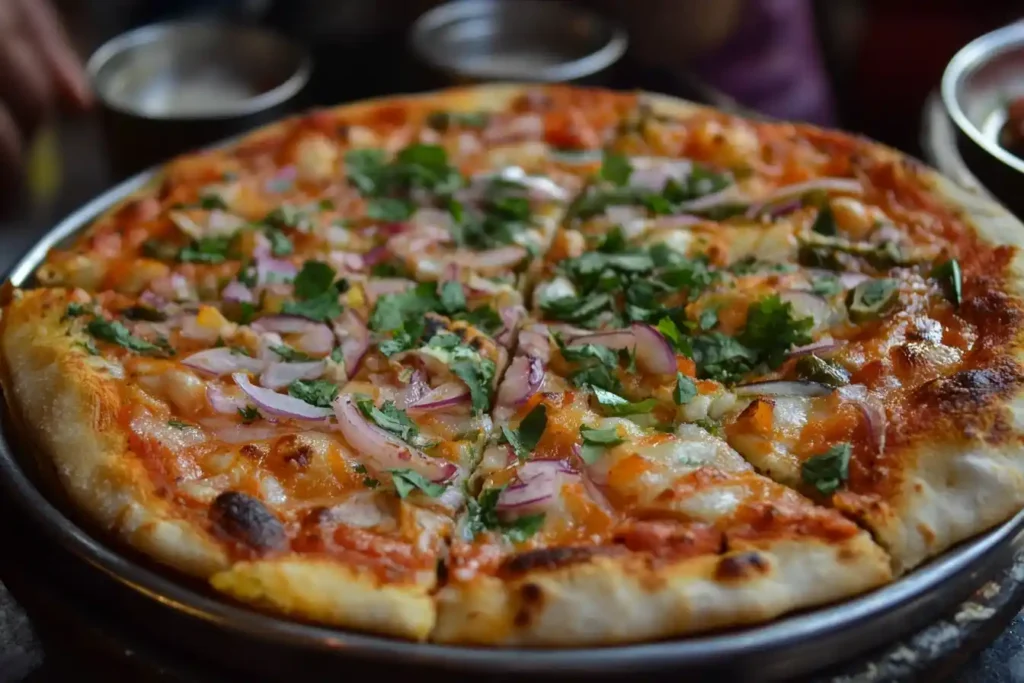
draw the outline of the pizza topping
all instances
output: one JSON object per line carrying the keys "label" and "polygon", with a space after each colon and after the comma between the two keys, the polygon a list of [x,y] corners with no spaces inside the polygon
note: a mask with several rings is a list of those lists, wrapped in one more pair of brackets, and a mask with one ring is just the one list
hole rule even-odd
{"label": "pizza topping", "polygon": [[[333,328],[334,333],[340,345],[339,350],[340,359],[344,364],[344,369],[349,377],[353,377],[359,368],[360,363],[370,347],[370,332],[360,317],[350,310],[346,310],[338,321],[334,323]],[[332,359],[337,360],[332,352]]]}
{"label": "pizza topping", "polygon": [[306,261],[294,281],[294,291],[297,301],[285,301],[282,307],[282,313],[314,320],[327,322],[341,315],[342,309],[338,299],[339,293],[347,287],[347,283],[343,280],[335,282],[336,272],[329,264],[313,260]]}
{"label": "pizza topping", "polygon": [[798,358],[810,354],[826,355],[842,347],[845,343],[844,341],[835,339],[830,336],[826,335],[820,339],[805,345],[793,347],[786,356],[789,358]]}
{"label": "pizza topping", "polygon": [[260,554],[286,550],[288,545],[287,534],[279,519],[266,508],[263,503],[249,495],[235,491],[229,491],[216,496],[210,508],[210,518],[217,530]]}
{"label": "pizza topping", "polygon": [[681,372],[677,372],[676,386],[673,395],[674,402],[678,405],[684,405],[690,403],[699,393],[696,385],[693,380]]}
{"label": "pizza topping", "polygon": [[833,318],[832,306],[826,299],[810,292],[795,290],[779,293],[780,300],[792,306],[793,315],[794,319],[809,319],[813,321],[812,329],[828,328]]}
{"label": "pizza topping", "polygon": [[674,350],[664,336],[652,326],[641,323],[634,323],[629,329],[616,330],[583,336],[573,340],[567,345],[566,350],[570,350],[576,347],[591,347],[598,346],[610,349],[621,350],[632,349],[636,355],[636,360],[645,371],[652,374],[674,374],[677,368]]}
{"label": "pizza topping", "polygon": [[959,263],[955,258],[944,262],[934,267],[931,272],[931,277],[935,279],[939,284],[945,296],[955,307],[959,307],[962,301],[962,273]]}
{"label": "pizza topping", "polygon": [[852,448],[849,443],[842,443],[831,447],[825,452],[804,461],[801,467],[801,475],[804,482],[815,487],[822,495],[830,495],[840,488],[849,477],[849,464]]}
{"label": "pizza topping", "polygon": [[606,449],[616,446],[624,442],[624,440],[615,426],[602,429],[582,426],[580,432],[583,443],[580,453],[582,460],[589,465],[594,464],[603,454]]}
{"label": "pizza topping", "polygon": [[888,421],[886,410],[882,402],[872,395],[864,385],[852,385],[838,388],[837,393],[844,401],[852,402],[858,408],[869,431],[871,447],[875,453],[883,453],[885,449],[886,430]]}
{"label": "pizza topping", "polygon": [[495,509],[500,513],[510,513],[517,517],[547,510],[556,502],[563,484],[579,478],[579,474],[565,461],[536,460],[526,462],[519,466],[516,475],[516,481],[501,491],[496,502]]}
{"label": "pizza topping", "polygon": [[415,412],[428,412],[447,409],[463,405],[469,401],[470,395],[468,388],[462,382],[447,382],[433,389],[427,387],[427,391],[413,400],[408,405],[409,410]]}
{"label": "pizza topping", "polygon": [[168,344],[165,339],[158,339],[158,343],[153,343],[132,335],[124,325],[117,321],[111,321],[101,318],[95,318],[86,324],[86,331],[92,336],[97,339],[118,345],[130,351],[142,354],[164,356],[174,354],[174,350]]}
{"label": "pizza topping", "polygon": [[[497,404],[504,406],[515,406],[522,405],[534,395],[540,388],[544,380],[545,374],[544,365],[540,359],[532,355],[520,355],[513,359],[506,372],[499,387],[497,395]],[[544,343],[546,348],[547,342],[545,338]],[[520,344],[521,348],[523,343],[521,338]]]}
{"label": "pizza topping", "polygon": [[371,399],[356,399],[356,403],[365,417],[373,421],[376,426],[409,444],[421,448],[429,448],[437,443],[421,435],[417,426],[408,416],[391,401],[386,401],[378,408]]}
{"label": "pizza topping", "polygon": [[846,370],[837,364],[827,361],[813,354],[800,356],[795,366],[795,372],[800,379],[819,383],[832,387],[839,387],[849,384],[850,376]]}
{"label": "pizza topping", "polygon": [[[259,387],[252,384],[245,373],[236,373],[231,376],[235,382],[257,407],[264,413],[283,417],[306,420],[322,420],[331,414],[331,410],[308,402],[304,398],[312,398],[321,396],[323,392],[317,392],[307,387],[321,385],[311,385],[301,380],[294,383],[289,389],[290,395],[281,394],[271,389]],[[293,392],[293,387],[302,387],[301,390]],[[297,397],[293,393],[298,393],[303,398]]]}
{"label": "pizza topping", "polygon": [[[745,214],[749,217],[754,217],[767,212],[777,212],[780,207],[796,199],[803,200],[809,195],[828,193],[829,194],[859,195],[863,193],[863,187],[860,182],[854,179],[840,178],[819,178],[808,181],[784,186],[776,190],[750,207]],[[835,235],[834,231],[828,231],[814,230],[819,233]],[[822,209],[830,214],[830,210]],[[822,206],[828,206],[827,202]]]}
{"label": "pizza topping", "polygon": [[299,362],[275,362],[269,364],[260,376],[260,384],[264,387],[276,390],[284,388],[300,380],[314,380],[320,377],[325,371],[325,362],[321,361]]}
{"label": "pizza topping", "polygon": [[251,357],[234,349],[226,347],[218,347],[197,352],[183,359],[183,364],[200,371],[219,376],[230,374],[241,371],[255,373],[262,372],[266,365],[265,361]]}
{"label": "pizza topping", "polygon": [[614,393],[595,386],[589,386],[594,397],[605,414],[613,416],[624,416],[648,413],[657,406],[657,401],[653,398],[636,402],[632,402]]}
{"label": "pizza topping", "polygon": [[806,397],[825,396],[833,392],[833,386],[815,381],[781,381],[771,380],[736,386],[733,390],[734,395],[739,396],[795,396]]}
{"label": "pizza topping", "polygon": [[469,541],[482,532],[490,530],[502,534],[512,543],[522,543],[538,532],[543,525],[545,518],[545,513],[525,514],[506,521],[498,515],[498,499],[504,491],[504,487],[483,488],[478,498],[467,498],[467,512],[462,527],[464,535]]}
{"label": "pizza topping", "polygon": [[508,443],[517,457],[521,460],[526,460],[537,446],[541,439],[547,426],[547,407],[543,404],[538,404],[523,418],[516,430],[506,426],[501,427],[502,434],[504,441]]}
{"label": "pizza topping", "polygon": [[899,295],[899,283],[892,279],[885,278],[866,281],[858,285],[847,295],[847,307],[850,318],[856,324],[880,317],[897,303]]}
{"label": "pizza topping", "polygon": [[431,481],[437,482],[449,480],[457,471],[456,465],[443,460],[432,458],[415,448],[397,439],[376,425],[368,422],[352,397],[341,395],[333,403],[334,412],[337,417],[340,431],[351,447],[373,462],[378,470],[387,470],[411,468]]}

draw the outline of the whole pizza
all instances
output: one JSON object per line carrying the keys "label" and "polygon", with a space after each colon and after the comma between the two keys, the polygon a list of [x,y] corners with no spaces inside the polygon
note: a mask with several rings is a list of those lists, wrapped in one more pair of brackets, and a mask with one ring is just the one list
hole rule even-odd
{"label": "whole pizza", "polygon": [[940,552],[1007,519],[1024,506],[1023,227],[1001,209],[958,189],[918,163],[871,141],[801,125],[751,121],[661,96],[557,86],[491,86],[359,103],[288,119],[222,148],[174,159],[146,186],[47,257],[30,289],[6,288],[0,333],[3,393],[19,425],[55,470],[70,499],[103,529],[175,570],[204,579],[234,599],[290,617],[417,640],[484,645],[575,646],[641,641],[767,621],[794,610],[847,599],[891,581]]}

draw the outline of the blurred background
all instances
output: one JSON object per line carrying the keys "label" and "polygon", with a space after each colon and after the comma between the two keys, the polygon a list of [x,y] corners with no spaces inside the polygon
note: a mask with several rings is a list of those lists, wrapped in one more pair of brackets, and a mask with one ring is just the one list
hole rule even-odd
{"label": "blurred background", "polygon": [[[1020,17],[1020,2],[1011,0],[578,0],[568,3],[608,18],[627,32],[630,48],[584,80],[600,84],[651,89],[727,106],[757,110],[778,117],[807,120],[863,133],[919,156],[922,110],[952,55],[971,39]],[[435,67],[443,39],[427,33],[417,50],[409,44],[416,19],[440,3],[429,0],[0,0],[0,106],[10,112],[21,153],[3,144],[3,117],[0,113],[0,251],[10,260],[43,228],[151,159],[114,163],[110,141],[102,133],[101,98],[77,92],[66,81],[46,84],[44,101],[25,103],[27,84],[44,77],[32,60],[33,43],[40,39],[39,24],[18,14],[39,17],[47,5],[66,31],[66,40],[80,65],[103,43],[138,26],[187,16],[206,21],[217,18],[268,27],[308,51],[314,65],[306,88],[286,102],[285,111],[385,94],[434,88],[458,80],[458,75]],[[181,151],[196,143],[166,126],[160,136],[165,150]],[[62,64],[55,80],[75,78],[71,65]],[[114,123],[115,134],[126,139],[131,122]],[[557,28],[549,27],[554,51],[563,50]],[[88,79],[83,70],[78,76],[84,89]],[[139,146],[137,139],[120,145]]]}

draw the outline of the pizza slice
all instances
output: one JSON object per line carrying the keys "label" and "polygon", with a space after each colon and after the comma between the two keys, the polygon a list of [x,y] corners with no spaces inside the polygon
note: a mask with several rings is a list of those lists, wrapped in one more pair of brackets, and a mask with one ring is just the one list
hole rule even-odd
{"label": "pizza slice", "polygon": [[[548,368],[538,391],[519,404],[495,412],[495,426],[503,435],[489,446],[473,476],[467,510],[460,519],[447,560],[446,581],[438,590],[438,623],[433,638],[441,642],[535,646],[565,646],[621,643],[703,631],[768,618],[796,609],[854,595],[889,580],[889,559],[865,532],[844,517],[759,474],[722,440],[696,424],[650,427],[646,415],[623,417],[601,413],[588,393]],[[510,393],[505,384],[518,380],[507,375],[498,395]]]}
{"label": "pizza slice", "polygon": [[[65,490],[102,528],[171,567],[208,580],[217,589],[240,600],[292,616],[417,639],[426,639],[434,624],[436,571],[463,500],[460,481],[479,457],[488,420],[479,406],[459,402],[454,411],[414,402],[398,378],[417,371],[410,365],[389,369],[365,367],[369,383],[355,379],[344,385],[332,375],[331,346],[319,337],[331,328],[299,318],[262,318],[249,325],[234,324],[209,305],[195,311],[166,309],[164,320],[139,301],[114,293],[92,296],[80,290],[43,289],[18,293],[5,311],[1,336],[6,397],[18,410],[29,436],[51,455]],[[477,352],[476,363],[498,364],[494,343]],[[464,323],[449,323],[450,334],[474,335]],[[443,381],[426,371],[423,383]]]}

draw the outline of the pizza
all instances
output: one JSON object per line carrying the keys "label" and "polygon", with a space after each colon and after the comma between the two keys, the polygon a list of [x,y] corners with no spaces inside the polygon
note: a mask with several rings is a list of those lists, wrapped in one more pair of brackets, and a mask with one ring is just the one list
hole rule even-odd
{"label": "pizza", "polygon": [[752,121],[662,96],[569,86],[479,86],[347,105],[282,121],[226,146],[173,159],[145,186],[48,255],[28,288],[5,287],[0,332],[0,375],[10,414],[95,529],[237,601],[287,617],[421,641],[498,646],[572,647],[644,641],[759,623],[799,610],[852,598],[894,580],[955,544],[1005,521],[1024,506],[1024,300],[1021,253],[1024,227],[1001,209],[956,187],[922,165],[872,141],[802,125]]}

